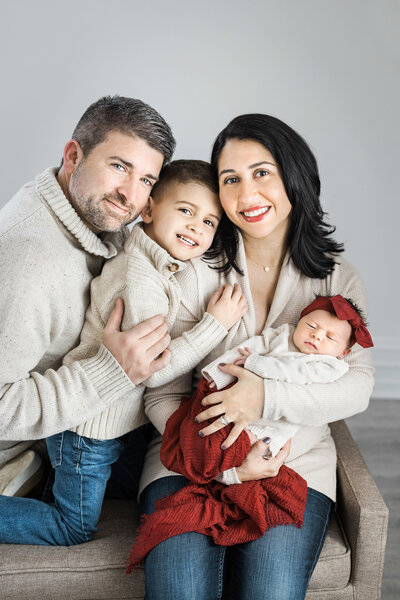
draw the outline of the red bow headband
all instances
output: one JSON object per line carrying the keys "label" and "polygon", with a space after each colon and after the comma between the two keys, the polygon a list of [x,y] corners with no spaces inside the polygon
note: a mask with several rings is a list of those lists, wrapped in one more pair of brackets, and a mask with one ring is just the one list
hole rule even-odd
{"label": "red bow headband", "polygon": [[371,336],[365,324],[360,316],[348,302],[340,294],[332,297],[318,297],[301,312],[300,318],[315,310],[324,310],[336,315],[341,320],[347,320],[350,324],[353,330],[352,333],[350,347],[356,342],[361,346],[365,348],[372,347],[373,343]]}

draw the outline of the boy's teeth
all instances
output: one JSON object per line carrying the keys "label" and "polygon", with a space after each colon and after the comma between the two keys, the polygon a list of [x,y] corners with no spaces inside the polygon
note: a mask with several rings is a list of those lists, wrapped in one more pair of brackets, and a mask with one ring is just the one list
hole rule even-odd
{"label": "boy's teeth", "polygon": [[252,217],[257,216],[266,212],[269,210],[269,207],[265,207],[251,211],[243,211],[243,214],[248,217]]}
{"label": "boy's teeth", "polygon": [[177,237],[187,243],[193,246],[197,245],[194,241],[189,239],[182,235],[178,234],[177,233]]}

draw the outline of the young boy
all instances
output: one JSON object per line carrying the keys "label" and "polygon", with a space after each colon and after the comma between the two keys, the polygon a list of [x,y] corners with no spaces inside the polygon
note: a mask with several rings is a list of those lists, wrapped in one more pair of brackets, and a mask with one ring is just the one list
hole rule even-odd
{"label": "young boy", "polygon": [[[369,347],[373,344],[360,311],[350,299],[345,299],[340,295],[332,297],[319,297],[303,310],[296,327],[285,324],[276,329],[268,328],[259,336],[255,336],[247,340],[245,348],[239,346],[229,351],[205,367],[202,372],[212,389],[221,389],[235,380],[232,376],[219,370],[218,365],[222,363],[233,363],[242,366],[263,378],[280,380],[297,384],[326,383],[334,381],[346,373],[348,369],[347,363],[342,360],[350,351],[356,341],[364,347]],[[276,422],[250,425],[247,430],[253,443],[259,439],[270,438],[269,447],[266,457],[275,456],[288,439],[292,438],[299,427],[282,419]],[[225,417],[219,418],[224,424],[229,423]]]}
{"label": "young boy", "polygon": [[[54,505],[25,498],[15,500],[26,503],[26,517],[18,530],[18,539],[2,540],[9,543],[33,543],[47,545],[71,545],[89,541],[96,529],[112,464],[117,461],[123,449],[127,434],[147,422],[142,400],[145,386],[158,386],[166,383],[195,366],[220,341],[247,310],[247,304],[239,286],[226,286],[213,294],[203,317],[197,325],[172,341],[167,352],[171,355],[169,364],[140,384],[134,385],[102,343],[103,329],[118,298],[124,301],[123,329],[128,329],[157,314],[162,314],[169,330],[174,322],[181,301],[182,291],[175,278],[176,273],[186,268],[189,259],[203,255],[212,246],[222,213],[218,197],[218,187],[211,166],[203,161],[179,160],[164,167],[142,214],[143,222],[134,227],[120,254],[106,263],[100,276],[93,280],[91,286],[91,302],[87,312],[79,346],[64,357],[64,364],[78,360],[84,360],[91,378],[99,384],[100,396],[114,397],[115,401],[99,415],[71,430],[60,433],[47,439],[48,452],[55,471],[53,490]],[[98,364],[98,357],[102,352],[110,365],[106,375]]]}

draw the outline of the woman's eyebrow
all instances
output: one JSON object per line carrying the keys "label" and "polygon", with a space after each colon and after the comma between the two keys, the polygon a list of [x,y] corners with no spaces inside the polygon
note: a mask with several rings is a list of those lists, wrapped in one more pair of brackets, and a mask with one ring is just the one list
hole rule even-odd
{"label": "woman's eyebrow", "polygon": [[249,168],[255,168],[264,164],[268,164],[273,166],[277,166],[273,163],[268,161],[262,161],[260,162],[249,165],[248,169]]}
{"label": "woman's eyebrow", "polygon": [[[251,169],[255,168],[264,164],[267,164],[273,166],[277,166],[273,163],[268,161],[263,161],[255,163],[254,163],[248,166],[249,169]],[[233,173],[236,171],[233,169],[226,169],[221,171],[220,170],[219,176],[226,173]]]}

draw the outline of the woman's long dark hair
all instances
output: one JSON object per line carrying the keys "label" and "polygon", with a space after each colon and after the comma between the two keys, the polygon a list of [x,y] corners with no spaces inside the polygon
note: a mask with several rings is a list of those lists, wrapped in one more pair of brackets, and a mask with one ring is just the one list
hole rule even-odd
{"label": "woman's long dark hair", "polygon": [[[288,198],[292,206],[291,223],[289,234],[289,249],[291,258],[298,269],[305,275],[311,278],[324,278],[333,271],[335,263],[333,256],[343,251],[343,244],[338,243],[332,238],[335,228],[324,221],[325,214],[320,204],[320,183],[316,159],[304,139],[285,123],[274,117],[262,114],[246,114],[234,118],[218,136],[215,141],[212,152],[211,165],[218,174],[218,160],[223,149],[228,140],[232,139],[257,141],[270,151],[277,163]],[[219,227],[218,244],[214,245],[212,252],[207,252],[207,259],[214,259],[223,252],[227,260],[216,269],[226,272],[233,268],[243,275],[236,262],[236,257],[239,237],[236,228],[224,214]]]}

